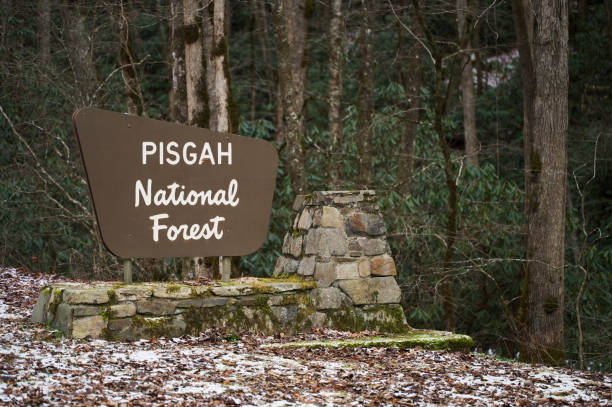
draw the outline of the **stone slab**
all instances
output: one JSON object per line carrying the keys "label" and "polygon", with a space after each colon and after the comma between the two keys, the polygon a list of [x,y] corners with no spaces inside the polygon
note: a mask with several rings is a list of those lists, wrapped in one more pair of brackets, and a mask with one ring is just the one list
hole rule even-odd
{"label": "stone slab", "polygon": [[355,304],[359,305],[366,304],[380,304],[399,303],[401,299],[401,291],[397,283],[393,277],[373,277],[375,278],[348,280],[342,280],[337,282],[339,288],[347,294]]}

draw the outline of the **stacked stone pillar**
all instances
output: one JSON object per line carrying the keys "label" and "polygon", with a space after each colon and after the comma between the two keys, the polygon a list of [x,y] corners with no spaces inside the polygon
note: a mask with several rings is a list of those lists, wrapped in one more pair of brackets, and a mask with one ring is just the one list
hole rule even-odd
{"label": "stacked stone pillar", "polygon": [[341,298],[354,306],[385,304],[399,304],[401,299],[401,291],[395,279],[396,269],[386,238],[386,227],[376,201],[375,192],[370,190],[358,191],[323,191],[297,197],[293,206],[294,213],[291,226],[285,237],[282,252],[276,264],[274,272],[275,277],[298,275],[307,280],[315,280],[318,290],[313,291],[313,297],[328,297]]}

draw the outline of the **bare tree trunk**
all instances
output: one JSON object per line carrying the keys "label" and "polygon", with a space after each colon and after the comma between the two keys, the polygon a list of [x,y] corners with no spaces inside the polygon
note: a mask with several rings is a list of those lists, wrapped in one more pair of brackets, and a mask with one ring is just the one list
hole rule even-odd
{"label": "bare tree trunk", "polygon": [[[467,48],[469,51],[465,53],[463,64],[463,69],[461,75],[461,83],[465,148],[466,162],[474,166],[478,166],[478,144],[476,128],[475,105],[472,56],[472,40],[467,41]],[[457,0],[458,26],[459,38],[465,30],[466,19],[465,15],[470,12],[468,4],[468,0]]]}
{"label": "bare tree trunk", "polygon": [[51,9],[50,0],[41,0],[39,3],[39,17],[38,26],[40,63],[44,66],[48,65],[50,61],[50,53]]}
{"label": "bare tree trunk", "polygon": [[208,97],[206,82],[206,74],[207,62],[203,55],[202,24],[202,3],[198,0],[183,0],[184,25],[183,26],[185,49],[186,81],[188,117],[188,124],[197,126],[207,128],[209,124]]}
{"label": "bare tree trunk", "polygon": [[231,116],[233,108],[231,105],[229,65],[228,60],[228,45],[226,36],[227,28],[225,20],[226,15],[225,0],[214,0],[213,46],[214,44],[212,56],[214,62],[215,82],[214,81],[215,96],[214,103],[217,120],[216,130],[220,132],[227,132],[234,131],[235,124],[231,122],[233,121]]}
{"label": "bare tree trunk", "polygon": [[205,62],[205,84],[207,91],[208,111],[208,128],[215,130],[218,125],[217,123],[218,117],[216,109],[217,107],[215,102],[216,98],[215,77],[215,65],[213,53],[214,51],[214,32],[213,34],[214,21],[213,17],[214,11],[214,5],[213,0],[199,0],[204,2],[201,9],[202,19],[202,31],[201,35],[203,43],[203,59]]}
{"label": "bare tree trunk", "polygon": [[357,136],[359,147],[359,180],[360,186],[365,188],[370,187],[372,180],[372,150],[371,146],[372,134],[373,98],[372,50],[373,46],[373,22],[374,2],[371,0],[362,0],[362,23],[359,36],[360,50],[359,81],[358,120],[357,127]]}
{"label": "bare tree trunk", "polygon": [[255,43],[255,34],[256,30],[255,25],[256,6],[254,0],[252,0],[250,4],[249,29],[249,37],[250,65],[250,121],[253,122],[255,121],[256,113],[256,80],[257,74],[256,70]]}
{"label": "bare tree trunk", "polygon": [[[207,82],[207,73],[208,61],[204,53],[205,43],[208,38],[204,33],[203,25],[205,9],[200,0],[183,0],[183,27],[185,50],[186,82],[187,116],[188,124],[205,128],[209,127],[210,118],[209,103],[209,96]],[[182,279],[196,278],[213,278],[213,270],[206,265],[205,258],[201,257],[194,257],[189,261],[183,258]]]}
{"label": "bare tree trunk", "polygon": [[275,99],[275,92],[276,86],[275,74],[272,65],[270,53],[268,25],[268,14],[265,3],[265,1],[251,0],[254,13],[255,26],[260,42],[267,84],[266,88],[268,93],[268,100],[270,104]]}
{"label": "bare tree trunk", "polygon": [[122,67],[122,74],[124,83],[128,114],[140,116],[144,112],[144,107],[142,103],[142,94],[139,81],[137,75],[133,53],[133,40],[130,28],[130,24],[123,0],[120,0],[118,22],[119,26],[120,44],[119,60]]}
{"label": "bare tree trunk", "polygon": [[[399,79],[406,95],[406,101],[404,119],[405,122],[401,134],[400,144],[401,152],[397,169],[397,178],[400,192],[405,196],[409,194],[411,189],[414,164],[414,156],[415,142],[417,135],[420,112],[420,90],[422,82],[422,64],[423,50],[421,46],[414,38],[410,38],[410,44],[407,57],[404,52],[404,29],[398,20],[398,55],[400,63],[399,66]],[[414,23],[411,28],[417,37],[422,37],[422,31],[419,23]],[[405,74],[403,67],[405,63],[406,69]]]}
{"label": "bare tree trunk", "polygon": [[341,160],[343,123],[342,102],[342,80],[343,58],[343,31],[342,0],[331,0],[331,6],[329,28],[329,88],[328,92],[329,110],[329,122],[330,142],[328,162],[329,185],[334,189],[340,186],[341,170],[342,161]]}
{"label": "bare tree trunk", "polygon": [[170,0],[170,14],[169,21],[171,75],[170,108],[170,116],[173,121],[177,123],[186,124],[188,120],[188,114],[186,94],[186,78],[185,55],[185,47],[183,35],[183,0]]}
{"label": "bare tree trunk", "polygon": [[[563,362],[565,354],[563,338],[565,219],[566,175],[566,145],[568,122],[568,6],[566,0],[552,0],[545,3],[513,0],[513,9],[517,23],[517,37],[519,41],[519,51],[527,55],[520,55],[524,88],[531,77],[534,89],[528,96],[532,98],[527,105],[531,110],[528,114],[529,135],[526,161],[527,167],[526,184],[528,224],[527,247],[527,262],[521,307],[522,336],[521,360],[559,364]],[[521,41],[526,38],[530,40],[521,46]],[[531,67],[531,71],[525,72],[524,66]],[[530,59],[523,65],[523,59]]]}
{"label": "bare tree trunk", "polygon": [[97,74],[93,59],[93,34],[89,32],[87,27],[85,9],[81,6],[74,2],[66,2],[63,6],[63,22],[68,54],[73,76],[73,80],[75,92],[74,93],[77,98],[74,102],[77,106],[91,106],[93,90],[97,82]]}
{"label": "bare tree trunk", "polygon": [[288,161],[287,166],[294,194],[301,194],[305,192],[305,178],[303,140],[305,135],[304,126],[304,111],[307,64],[307,43],[308,23],[311,13],[312,3],[301,0],[277,0],[275,4],[278,52],[280,93],[283,107],[283,124],[288,153]]}

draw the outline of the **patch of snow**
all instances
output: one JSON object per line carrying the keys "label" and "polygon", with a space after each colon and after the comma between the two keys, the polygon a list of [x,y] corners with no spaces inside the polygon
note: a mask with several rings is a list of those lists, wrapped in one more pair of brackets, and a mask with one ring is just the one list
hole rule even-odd
{"label": "patch of snow", "polygon": [[137,351],[132,353],[129,355],[129,359],[136,361],[143,362],[155,362],[159,360],[160,356],[157,351],[146,351],[140,350],[142,351]]}

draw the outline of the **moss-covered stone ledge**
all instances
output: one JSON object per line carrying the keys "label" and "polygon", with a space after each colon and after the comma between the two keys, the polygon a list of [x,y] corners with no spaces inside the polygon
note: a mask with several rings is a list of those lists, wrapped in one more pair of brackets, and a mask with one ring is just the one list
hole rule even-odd
{"label": "moss-covered stone ledge", "polygon": [[337,287],[318,287],[315,281],[304,281],[294,276],[289,278],[243,278],[208,286],[189,282],[123,284],[110,282],[76,283],[63,283],[50,285],[41,290],[31,318],[33,323],[45,324],[60,331],[68,338],[104,338],[112,340],[135,340],[160,336],[173,337],[189,334],[196,335],[210,327],[225,328],[228,333],[250,332],[268,334],[284,333],[290,335],[323,327],[356,332],[366,330],[400,333],[409,331],[402,308],[398,303],[399,297],[390,300],[377,296],[370,301],[365,301],[350,290],[345,291]]}
{"label": "moss-covered stone ledge", "polygon": [[405,334],[400,335],[363,337],[338,340],[301,341],[267,344],[261,345],[262,348],[305,348],[309,349],[324,348],[338,348],[345,347],[352,348],[393,347],[403,349],[420,347],[429,350],[440,350],[459,351],[466,352],[470,350],[473,345],[473,341],[470,336],[441,331],[421,330],[414,329]]}

